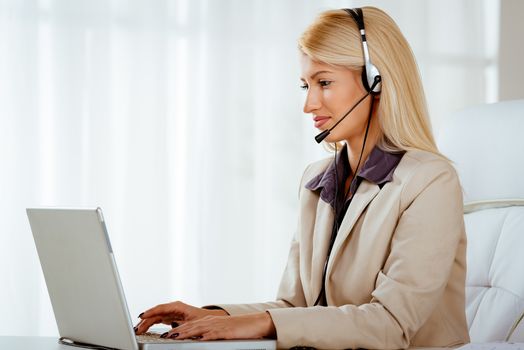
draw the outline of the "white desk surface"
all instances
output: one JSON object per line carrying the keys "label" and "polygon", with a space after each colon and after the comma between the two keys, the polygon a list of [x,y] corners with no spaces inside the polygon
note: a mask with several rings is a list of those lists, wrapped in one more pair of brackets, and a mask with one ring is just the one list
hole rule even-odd
{"label": "white desk surface", "polygon": [[[58,343],[58,338],[54,337],[25,336],[0,336],[0,350],[71,350],[76,348],[74,347],[63,345]],[[448,348],[410,348],[410,350],[444,350],[442,349],[451,350]],[[485,346],[481,346],[482,350],[487,350]],[[483,345],[490,345],[488,344],[480,344]],[[81,349],[80,347],[75,349]]]}
{"label": "white desk surface", "polygon": [[62,345],[58,343],[58,338],[54,337],[23,336],[0,336],[0,349],[3,350],[70,350],[75,349],[70,346]]}
{"label": "white desk surface", "polygon": [[[56,337],[23,336],[22,336],[0,336],[0,350],[73,350],[75,347],[59,344]],[[436,350],[442,348],[417,348],[427,350],[426,349]],[[75,348],[80,350],[81,348]],[[416,348],[412,348],[415,350]]]}

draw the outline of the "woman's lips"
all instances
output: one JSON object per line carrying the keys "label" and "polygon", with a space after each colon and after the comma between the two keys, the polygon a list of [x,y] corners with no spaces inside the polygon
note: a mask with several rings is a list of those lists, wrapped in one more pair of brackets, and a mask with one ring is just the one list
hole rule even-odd
{"label": "woman's lips", "polygon": [[317,116],[313,118],[314,122],[315,122],[314,125],[316,128],[320,128],[331,118],[327,116]]}

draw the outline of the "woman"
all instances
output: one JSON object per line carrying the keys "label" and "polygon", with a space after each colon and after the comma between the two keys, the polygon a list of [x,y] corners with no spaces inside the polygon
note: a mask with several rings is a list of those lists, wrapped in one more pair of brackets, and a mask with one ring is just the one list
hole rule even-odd
{"label": "woman", "polygon": [[355,10],[333,10],[322,13],[299,39],[303,88],[308,91],[303,112],[311,114],[325,141],[335,149],[335,157],[312,164],[305,171],[301,182],[299,222],[276,300],[268,303],[233,305],[198,308],[177,302],[157,306],[140,315],[141,320],[135,330],[140,335],[156,322],[173,323],[174,328],[162,336],[183,339],[200,336],[204,339],[276,337],[278,347],[309,346],[320,348],[370,348],[387,349],[455,346],[469,341],[464,304],[466,239],[463,222],[461,189],[456,173],[446,158],[439,153],[432,135],[422,86],[415,61],[409,46],[392,19],[379,9],[366,7]]}

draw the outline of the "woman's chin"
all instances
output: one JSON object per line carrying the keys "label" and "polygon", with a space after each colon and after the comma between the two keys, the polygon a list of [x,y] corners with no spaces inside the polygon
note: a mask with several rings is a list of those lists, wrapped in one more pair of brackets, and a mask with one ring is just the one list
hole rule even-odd
{"label": "woman's chin", "polygon": [[336,143],[344,141],[342,140],[344,139],[336,135],[331,135],[331,134],[325,138],[324,141],[328,143]]}

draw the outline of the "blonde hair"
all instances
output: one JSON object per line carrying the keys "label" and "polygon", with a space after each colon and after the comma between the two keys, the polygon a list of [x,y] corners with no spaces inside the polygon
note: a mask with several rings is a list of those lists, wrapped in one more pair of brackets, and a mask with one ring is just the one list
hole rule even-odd
{"label": "blonde hair", "polygon": [[[433,136],[423,88],[415,58],[409,45],[396,24],[385,12],[374,7],[362,7],[371,62],[379,69],[382,79],[382,86],[377,113],[381,136],[377,146],[387,151],[396,152],[418,149],[431,152],[445,158],[438,150]],[[313,60],[337,66],[343,66],[352,70],[361,71],[364,64],[360,35],[356,23],[345,10],[330,10],[321,13],[299,38],[299,49]]]}

